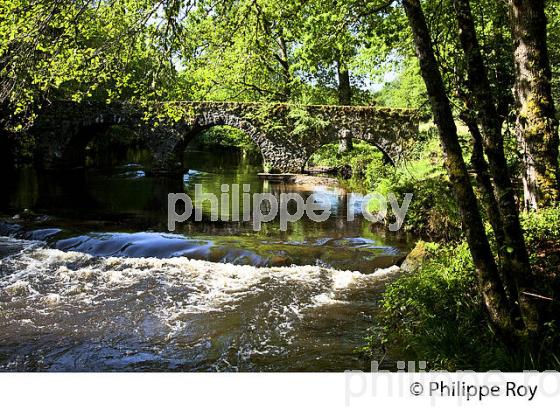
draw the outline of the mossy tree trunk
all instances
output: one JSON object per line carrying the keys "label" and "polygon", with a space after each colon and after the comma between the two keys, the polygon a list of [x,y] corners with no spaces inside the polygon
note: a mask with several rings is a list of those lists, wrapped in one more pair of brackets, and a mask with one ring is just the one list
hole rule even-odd
{"label": "mossy tree trunk", "polygon": [[514,344],[515,326],[515,318],[512,314],[512,308],[509,301],[485,232],[477,201],[463,157],[451,108],[442,77],[434,53],[430,32],[427,26],[424,13],[419,0],[404,0],[403,4],[413,35],[416,52],[420,65],[421,73],[425,83],[444,153],[444,161],[459,209],[466,237],[475,267],[482,296],[492,324],[510,346]]}
{"label": "mossy tree trunk", "polygon": [[499,206],[497,201],[490,174],[488,170],[488,165],[484,156],[483,145],[483,138],[478,125],[476,121],[471,114],[471,112],[465,112],[460,115],[461,120],[466,124],[473,139],[472,153],[470,161],[476,176],[477,187],[480,193],[481,201],[493,230],[498,250],[499,261],[501,261],[506,257],[505,252],[506,252],[505,237],[502,218],[498,217],[500,214]]}
{"label": "mossy tree trunk", "polygon": [[558,167],[558,122],[555,117],[555,109],[551,91],[551,72],[547,46],[547,25],[544,0],[508,0],[512,33],[516,79],[515,94],[518,110],[516,123],[518,140],[525,168],[523,178],[524,186],[525,208],[534,209],[552,204],[560,199],[560,179]]}
{"label": "mossy tree trunk", "polygon": [[282,85],[282,91],[278,99],[281,102],[288,102],[291,96],[292,90],[292,74],[290,68],[289,58],[288,53],[288,46],[282,34],[277,39],[278,50],[275,57],[281,67]]}

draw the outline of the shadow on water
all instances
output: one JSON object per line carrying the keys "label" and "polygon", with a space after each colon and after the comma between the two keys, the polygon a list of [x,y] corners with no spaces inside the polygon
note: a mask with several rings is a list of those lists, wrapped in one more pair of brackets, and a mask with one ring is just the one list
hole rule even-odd
{"label": "shadow on water", "polygon": [[[136,150],[129,153],[128,158],[137,161],[102,169],[80,169],[62,173],[43,173],[31,168],[24,169],[17,175],[2,208],[5,213],[14,214],[26,209],[49,217],[39,223],[31,224],[31,228],[58,228],[62,230],[48,238],[51,245],[58,249],[84,251],[97,256],[169,257],[184,256],[218,262],[229,262],[259,266],[314,265],[371,272],[377,268],[390,266],[402,258],[408,247],[407,242],[397,237],[389,237],[382,231],[377,231],[358,213],[353,221],[346,220],[347,204],[352,195],[335,188],[320,186],[302,188],[294,185],[270,183],[257,178],[262,166],[239,150],[214,148],[210,150],[190,150],[185,153],[185,163],[191,169],[182,177],[147,177],[140,162],[146,155]],[[222,185],[238,184],[240,188],[239,201],[242,207],[242,185],[249,185],[251,194],[265,192],[275,194],[297,192],[306,198],[313,193],[318,202],[331,208],[331,217],[323,222],[317,223],[305,217],[294,223],[289,223],[287,231],[281,231],[278,217],[269,223],[264,223],[259,231],[254,231],[252,222],[210,221],[210,201],[204,201],[201,205],[203,220],[198,222],[191,220],[179,225],[173,235],[167,232],[167,193],[185,192],[195,199],[195,184],[200,184],[204,192],[214,193],[219,197]],[[291,202],[288,209],[293,214],[295,204]],[[355,196],[356,208],[360,205],[360,197]],[[32,234],[26,233],[23,237],[32,238]],[[234,213],[230,208],[229,217]]]}

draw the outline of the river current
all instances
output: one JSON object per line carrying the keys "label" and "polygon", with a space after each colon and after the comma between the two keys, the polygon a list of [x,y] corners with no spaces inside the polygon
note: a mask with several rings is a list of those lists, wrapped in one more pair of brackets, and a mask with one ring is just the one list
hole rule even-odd
{"label": "river current", "polygon": [[[381,235],[360,215],[351,223],[344,220],[348,193],[336,188],[267,183],[256,178],[260,167],[240,152],[193,150],[186,153],[189,170],[181,180],[148,177],[144,173],[139,152],[124,164],[101,170],[92,169],[63,175],[42,175],[31,169],[16,174],[0,207],[5,218],[0,230],[0,371],[149,371],[172,370],[197,371],[338,371],[368,368],[369,363],[359,352],[371,327],[376,325],[379,298],[386,283],[398,274],[397,264],[409,248],[406,241]],[[264,225],[260,232],[253,232],[249,224],[205,221],[184,223],[176,233],[166,232],[167,192],[191,192],[195,183],[201,183],[209,192],[219,192],[221,184],[246,183],[256,192],[297,192],[317,195],[334,209],[333,217],[322,223],[305,220],[290,225],[287,232],[278,230],[278,220]]]}

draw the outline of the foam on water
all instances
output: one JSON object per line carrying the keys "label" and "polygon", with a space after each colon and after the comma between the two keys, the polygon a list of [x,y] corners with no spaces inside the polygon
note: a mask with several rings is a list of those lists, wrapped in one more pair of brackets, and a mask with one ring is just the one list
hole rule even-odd
{"label": "foam on water", "polygon": [[[97,257],[83,253],[38,247],[36,242],[20,241],[21,250],[0,260],[0,327],[6,330],[0,338],[1,345],[34,344],[34,340],[55,337],[56,343],[70,344],[63,353],[54,354],[49,346],[41,358],[49,369],[81,369],[67,365],[68,355],[76,362],[76,355],[90,368],[129,369],[130,354],[110,353],[117,364],[109,365],[106,358],[91,359],[91,352],[75,351],[75,344],[100,343],[106,348],[120,346],[127,351],[155,354],[158,359],[137,359],[141,362],[179,363],[190,369],[246,369],[255,366],[260,369],[278,369],[275,358],[309,350],[306,332],[319,332],[319,327],[331,325],[335,327],[342,308],[350,314],[360,314],[371,307],[371,295],[385,280],[398,272],[398,268],[390,268],[371,274],[306,266],[261,268],[203,261],[179,257],[165,259],[151,258]],[[28,369],[27,355],[22,365],[22,352],[17,347],[8,351],[13,368]],[[3,362],[0,348],[0,368],[11,368]],[[331,336],[326,335],[325,340],[332,342]]]}
{"label": "foam on water", "polygon": [[[3,274],[0,280],[0,285],[5,291],[12,288],[13,297],[25,296],[31,298],[59,293],[70,299],[76,300],[98,296],[110,290],[129,288],[149,278],[156,279],[161,288],[177,288],[182,287],[189,290],[185,303],[194,310],[208,310],[229,308],[237,299],[243,298],[247,293],[258,292],[266,282],[271,281],[278,285],[315,287],[322,290],[326,289],[337,290],[348,288],[354,283],[361,282],[376,281],[381,274],[366,275],[359,272],[343,271],[323,268],[315,266],[303,266],[264,268],[210,262],[179,257],[166,259],[148,258],[129,258],[115,257],[101,258],[78,252],[67,252],[54,249],[41,248],[23,251],[16,256],[10,256],[1,262]],[[392,272],[395,270],[390,268],[380,272]],[[34,293],[28,289],[38,289]]]}

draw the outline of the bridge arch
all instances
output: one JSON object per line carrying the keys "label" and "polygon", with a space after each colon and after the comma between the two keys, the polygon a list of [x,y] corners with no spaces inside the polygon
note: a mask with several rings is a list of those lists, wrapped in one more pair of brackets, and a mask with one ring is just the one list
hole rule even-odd
{"label": "bridge arch", "polygon": [[237,115],[219,112],[207,112],[202,115],[196,117],[189,134],[194,135],[214,126],[228,126],[236,128],[242,131],[251,138],[258,147],[264,136],[260,135],[258,128],[252,124],[249,120],[243,118]]}
{"label": "bridge arch", "polygon": [[56,159],[62,168],[76,168],[86,166],[86,157],[90,157],[93,152],[88,152],[88,148],[95,148],[96,153],[103,152],[106,160],[118,157],[127,149],[133,146],[143,146],[142,139],[138,133],[138,129],[130,124],[127,124],[119,119],[116,121],[102,121],[90,123],[84,123],[76,128],[76,130],[73,134],[69,134],[66,142],[62,145],[60,157]]}
{"label": "bridge arch", "polygon": [[217,113],[210,112],[196,118],[191,127],[186,131],[185,138],[183,139],[178,147],[179,150],[184,150],[197,136],[214,127],[227,126],[237,129],[244,133],[259,149],[262,154],[262,146],[265,136],[261,134],[258,128],[249,121],[239,116],[231,114]]}
{"label": "bridge arch", "polygon": [[141,146],[150,150],[152,161],[147,172],[157,174],[174,174],[182,172],[181,160],[177,148],[183,139],[185,128],[184,124],[164,125],[152,126],[143,120],[143,111],[137,108],[131,108],[123,104],[108,105],[98,104],[78,104],[70,102],[60,102],[52,109],[42,116],[34,127],[33,131],[38,141],[37,148],[37,157],[44,168],[50,169],[80,167],[85,165],[85,148],[96,136],[116,125],[124,127],[135,133],[137,137],[136,142]]}
{"label": "bridge arch", "polygon": [[69,168],[85,166],[86,148],[88,144],[114,126],[121,125],[129,129],[133,132],[137,131],[132,118],[114,113],[101,111],[90,112],[84,111],[67,119],[63,118],[49,117],[41,120],[38,146],[38,152],[46,168]]}
{"label": "bridge arch", "polygon": [[229,126],[240,130],[248,136],[258,148],[261,154],[263,160],[263,164],[272,172],[285,172],[288,166],[290,170],[302,171],[306,162],[307,151],[299,149],[291,149],[285,142],[281,143],[275,140],[274,136],[266,133],[262,128],[262,125],[256,125],[245,115],[235,112],[230,112],[223,110],[215,110],[211,108],[202,110],[200,114],[196,116],[183,141],[179,148],[184,151],[186,147],[197,135],[210,128],[216,126]]}

